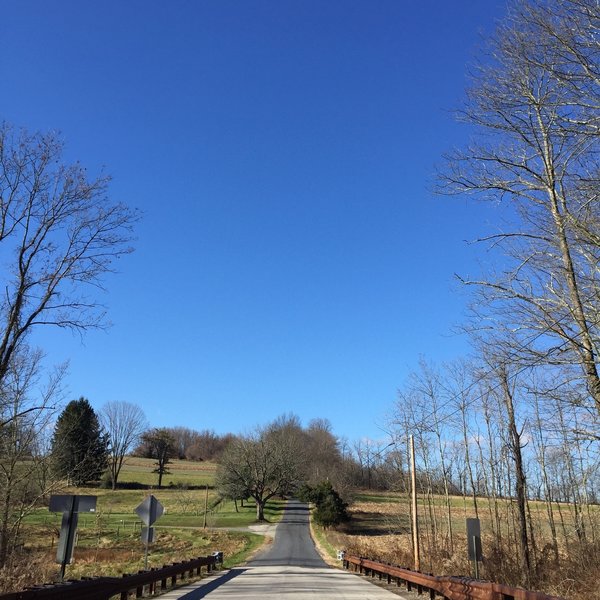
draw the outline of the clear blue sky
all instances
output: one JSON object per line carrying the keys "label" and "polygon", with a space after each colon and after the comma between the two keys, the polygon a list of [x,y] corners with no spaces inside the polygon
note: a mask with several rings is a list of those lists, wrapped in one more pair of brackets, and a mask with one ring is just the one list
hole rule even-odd
{"label": "clear blue sky", "polygon": [[59,130],[66,141],[68,158],[80,160],[94,174],[104,165],[114,178],[110,195],[142,210],[135,253],[119,262],[120,273],[106,281],[112,328],[79,338],[61,330],[41,330],[34,339],[48,351],[48,365],[69,359],[68,399],[85,395],[97,409],[111,399],[141,404],[153,426],[182,426],[238,433],[291,411],[305,422],[314,417],[329,418],[336,434],[350,438],[382,438],[381,428],[406,374],[423,354],[433,360],[451,359],[466,352],[466,341],[450,333],[463,316],[465,300],[453,280],[453,273],[472,274],[481,258],[464,240],[477,237],[494,217],[493,210],[458,199],[436,197],[430,192],[434,169],[443,152],[466,141],[467,131],[454,122],[450,111],[461,103],[468,70],[482,37],[504,13],[504,1],[343,1],[53,1],[2,1],[0,69],[0,118],[30,129]]}

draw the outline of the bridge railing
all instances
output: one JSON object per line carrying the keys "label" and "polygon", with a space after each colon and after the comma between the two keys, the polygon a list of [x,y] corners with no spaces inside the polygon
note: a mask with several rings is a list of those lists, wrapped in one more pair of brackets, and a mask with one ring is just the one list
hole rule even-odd
{"label": "bridge railing", "polygon": [[430,599],[434,600],[437,595],[449,600],[565,600],[558,597],[530,591],[521,588],[463,577],[441,576],[436,576],[389,564],[382,563],[365,558],[345,554],[342,559],[344,568],[349,569],[352,564],[354,571],[374,577],[378,575],[380,579],[387,578],[387,583],[391,583],[394,579],[397,585],[404,584],[409,591],[414,590],[421,594],[425,592],[429,594]]}
{"label": "bridge railing", "polygon": [[165,590],[176,585],[177,581],[185,580],[187,577],[200,576],[204,566],[208,574],[222,562],[222,554],[216,553],[215,555],[200,557],[187,561],[166,565],[161,568],[147,571],[140,571],[136,574],[125,574],[121,577],[103,577],[66,581],[62,583],[48,584],[28,588],[22,591],[0,595],[0,600],[79,600],[83,598],[87,600],[108,600],[113,597],[127,600],[130,593],[134,593],[136,598],[144,597],[144,592],[151,594]]}

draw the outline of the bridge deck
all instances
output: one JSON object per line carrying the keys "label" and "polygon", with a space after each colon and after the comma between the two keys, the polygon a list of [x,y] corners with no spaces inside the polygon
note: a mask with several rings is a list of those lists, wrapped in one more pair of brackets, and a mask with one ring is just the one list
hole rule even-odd
{"label": "bridge deck", "polygon": [[326,600],[330,599],[351,600],[398,600],[399,595],[376,586],[364,579],[344,571],[328,567],[318,554],[310,537],[308,509],[305,504],[289,501],[281,522],[277,527],[273,544],[247,564],[173,591],[160,597],[165,600],[196,600],[207,597],[211,600],[245,600],[249,598],[270,599],[292,597],[296,600]]}

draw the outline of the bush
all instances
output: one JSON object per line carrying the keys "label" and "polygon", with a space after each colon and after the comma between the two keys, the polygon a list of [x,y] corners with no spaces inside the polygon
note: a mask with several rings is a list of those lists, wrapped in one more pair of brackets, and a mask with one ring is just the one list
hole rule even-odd
{"label": "bush", "polygon": [[347,503],[344,502],[329,481],[323,481],[313,488],[305,484],[299,489],[298,496],[302,501],[315,503],[316,508],[314,514],[314,518],[316,523],[326,528],[337,525],[349,519],[347,511]]}

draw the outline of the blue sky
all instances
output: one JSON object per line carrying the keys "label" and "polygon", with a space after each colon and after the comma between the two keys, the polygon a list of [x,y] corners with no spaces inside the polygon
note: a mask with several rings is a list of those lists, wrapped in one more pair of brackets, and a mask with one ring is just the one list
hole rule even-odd
{"label": "blue sky", "polygon": [[461,320],[466,302],[452,275],[473,273],[484,256],[466,242],[494,226],[494,209],[455,198],[436,197],[431,191],[434,170],[446,150],[465,143],[468,131],[454,122],[451,111],[461,103],[469,69],[484,34],[491,32],[505,9],[501,1],[171,1],[96,2],[24,0],[2,3],[0,70],[0,118],[33,130],[59,130],[66,141],[68,160],[79,160],[94,174],[104,166],[113,177],[110,195],[140,209],[145,214],[137,229],[136,253],[119,261],[119,274],[108,279],[105,297],[113,325],[107,332],[91,332],[82,340],[62,330],[38,330],[34,340],[48,352],[48,364],[69,360],[68,399],[85,395],[97,409],[112,399],[141,404],[152,426],[181,426],[237,433],[292,411],[306,423],[313,417],[328,417],[339,436],[379,438],[402,382],[421,355],[440,362],[467,353],[466,340],[451,334]]}

